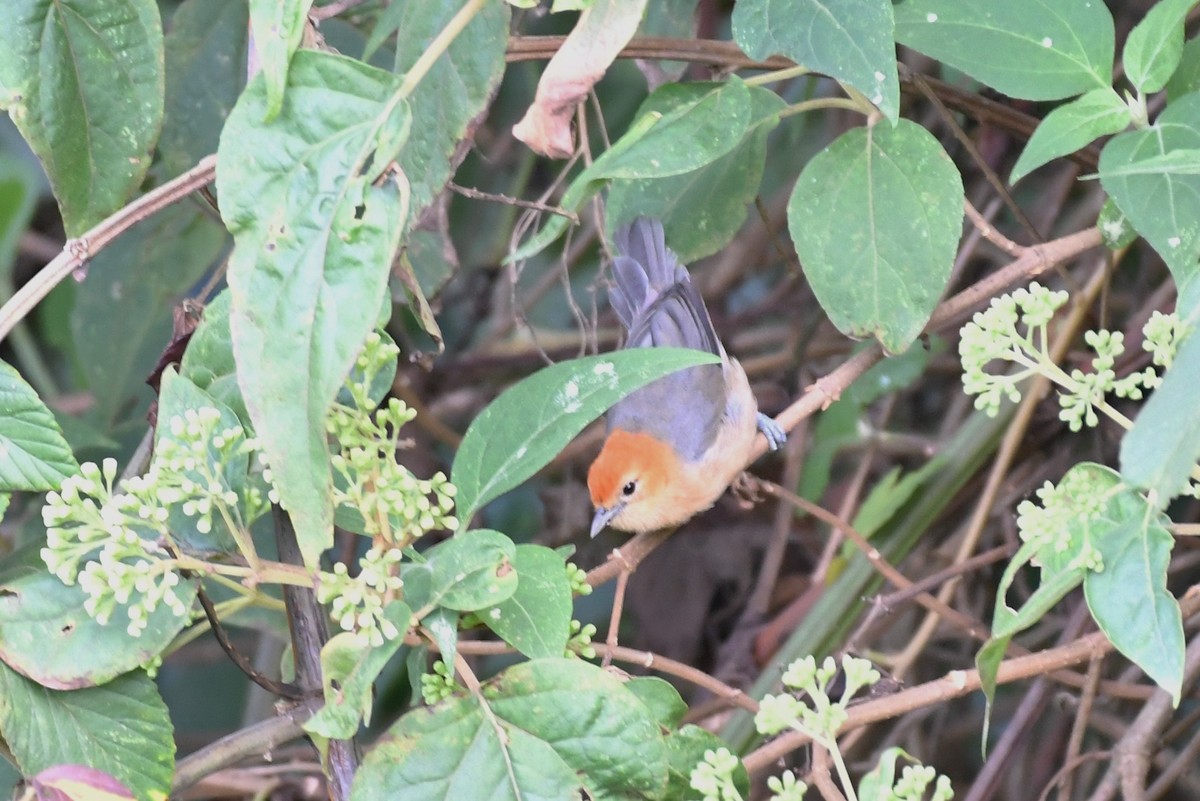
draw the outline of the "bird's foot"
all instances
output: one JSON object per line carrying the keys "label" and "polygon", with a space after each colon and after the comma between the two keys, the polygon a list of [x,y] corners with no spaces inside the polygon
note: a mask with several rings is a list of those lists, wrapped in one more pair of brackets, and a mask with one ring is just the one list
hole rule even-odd
{"label": "bird's foot", "polygon": [[772,418],[760,412],[757,415],[757,429],[763,434],[767,441],[769,451],[776,451],[780,449],[786,441],[787,437],[786,431]]}

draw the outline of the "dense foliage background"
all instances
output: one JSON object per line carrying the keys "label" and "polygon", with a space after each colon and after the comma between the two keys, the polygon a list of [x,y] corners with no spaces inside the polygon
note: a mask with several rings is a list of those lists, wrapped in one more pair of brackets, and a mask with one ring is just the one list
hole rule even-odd
{"label": "dense foliage background", "polygon": [[[768,798],[764,777],[787,766],[814,785],[807,797],[837,798],[827,753],[839,751],[856,782],[894,745],[950,778],[959,799],[1190,799],[1200,794],[1195,683],[1200,666],[1193,483],[1200,440],[1195,390],[1200,242],[1200,43],[1192,0],[843,0],[555,0],[279,0],[7,0],[0,34],[0,428],[0,775],[13,787],[24,775],[43,799],[107,786],[117,797],[432,798],[507,797],[696,798],[687,774],[704,752],[723,745],[744,759],[743,795]],[[586,538],[592,509],[583,479],[604,433],[596,417],[622,394],[685,362],[679,353],[574,361],[617,347],[621,329],[606,300],[612,231],[640,214],[658,218],[704,294],[722,339],[791,438],[711,510],[669,536]],[[191,434],[153,424],[205,408],[254,439],[286,514],[236,437],[192,455],[222,466],[247,525],[171,511],[168,562],[186,615],[159,604],[137,638],[123,600],[109,625],[45,564],[45,498],[86,462],[113,458],[128,477],[169,467]],[[798,730],[771,739],[756,732],[753,711],[796,658],[848,653],[870,658],[885,678],[849,708],[837,749]],[[375,435],[354,425],[387,396],[417,414],[378,454],[396,482],[443,472],[457,484],[457,535],[439,482],[406,488],[435,506],[384,508],[380,532],[337,460]],[[385,645],[329,638],[311,586],[333,593],[337,563],[375,571],[368,547],[392,546],[390,606],[354,631],[393,630]],[[1033,279],[1066,293],[1056,314],[1005,321],[1014,342],[983,346],[960,330],[976,311]],[[594,654],[646,679],[625,683],[589,663],[580,628],[598,627]],[[1166,358],[1141,350],[1163,311],[1178,314]],[[992,365],[986,376],[966,395],[959,350]],[[561,400],[600,364],[621,379]],[[893,798],[864,780],[859,798]],[[102,525],[79,565],[104,548]]]}

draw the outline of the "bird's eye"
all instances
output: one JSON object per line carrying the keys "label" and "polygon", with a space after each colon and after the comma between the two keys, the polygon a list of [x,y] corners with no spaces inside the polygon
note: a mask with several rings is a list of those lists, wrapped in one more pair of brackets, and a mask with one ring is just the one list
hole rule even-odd
{"label": "bird's eye", "polygon": [[623,486],[622,490],[622,494],[626,497],[632,496],[636,490],[638,484],[634,481],[629,481]]}

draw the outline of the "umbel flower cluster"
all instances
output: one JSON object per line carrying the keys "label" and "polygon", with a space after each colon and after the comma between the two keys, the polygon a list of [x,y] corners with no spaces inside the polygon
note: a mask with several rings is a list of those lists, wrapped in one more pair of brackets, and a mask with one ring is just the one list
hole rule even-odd
{"label": "umbel flower cluster", "polygon": [[[211,577],[249,597],[263,581],[282,580],[311,584],[293,568],[260,560],[249,532],[251,524],[279,501],[258,444],[228,413],[206,406],[173,416],[159,433],[153,460],[145,474],[117,481],[117,462],[86,463],[55,492],[49,493],[43,512],[48,541],[41,554],[49,570],[67,585],[77,584],[86,595],[85,610],[98,621],[106,624],[120,608],[126,612],[128,634],[139,637],[158,608],[166,606],[177,619],[191,614],[184,570]],[[378,334],[370,335],[342,395],[326,419],[334,448],[331,458],[335,479],[333,503],[347,526],[371,538],[371,544],[353,577],[342,563],[318,576],[318,598],[330,605],[335,622],[375,646],[404,634],[383,616],[382,609],[402,591],[399,569],[403,549],[431,530],[458,528],[453,512],[455,488],[443,474],[420,480],[397,461],[401,429],[415,414],[397,399],[378,410],[372,397],[386,368],[395,364],[398,348]]]}

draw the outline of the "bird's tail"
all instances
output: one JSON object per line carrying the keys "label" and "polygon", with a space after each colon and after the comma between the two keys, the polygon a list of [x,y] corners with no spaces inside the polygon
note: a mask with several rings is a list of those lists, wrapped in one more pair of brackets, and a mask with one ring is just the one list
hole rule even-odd
{"label": "bird's tail", "polygon": [[619,229],[615,234],[616,254],[613,264],[614,285],[609,294],[611,304],[629,332],[626,347],[640,347],[652,345],[686,347],[721,353],[707,310],[686,269],[667,247],[662,222],[642,217]]}

